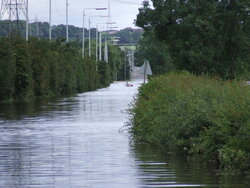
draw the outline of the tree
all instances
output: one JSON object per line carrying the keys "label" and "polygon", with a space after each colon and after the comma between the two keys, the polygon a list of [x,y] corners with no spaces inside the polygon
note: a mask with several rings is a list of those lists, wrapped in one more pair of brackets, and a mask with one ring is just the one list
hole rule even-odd
{"label": "tree", "polygon": [[12,38],[12,40],[10,46],[14,53],[15,59],[16,68],[15,77],[15,95],[16,99],[21,100],[29,100],[33,98],[34,96],[33,88],[34,84],[32,76],[33,76],[32,64],[32,60],[31,56],[29,52],[28,45],[22,39],[18,38]]}
{"label": "tree", "polygon": [[14,85],[15,80],[16,68],[15,59],[13,51],[10,47],[10,43],[9,43],[8,39],[0,39],[0,43],[2,44],[0,47],[0,92],[0,101],[3,100],[12,100],[14,96],[15,90],[15,83]]}
{"label": "tree", "polygon": [[154,74],[160,74],[173,70],[174,68],[170,58],[168,46],[164,43],[160,41],[159,40],[152,32],[145,32],[142,39],[140,41],[135,54],[135,60],[136,64],[140,66],[144,63],[144,59],[147,59],[150,63],[152,70]]}
{"label": "tree", "polygon": [[239,0],[215,0],[211,1],[195,0],[152,0],[154,8],[150,8],[149,1],[143,1],[143,7],[139,9],[139,13],[137,16],[136,25],[143,28],[144,30],[154,32],[158,39],[169,45],[169,51],[172,61],[178,69],[184,69],[197,74],[206,73],[218,75],[224,78],[232,79],[242,75],[242,73],[249,74],[250,68],[249,64],[250,58],[250,34],[249,30],[250,14],[250,2],[247,0],[237,1]]}

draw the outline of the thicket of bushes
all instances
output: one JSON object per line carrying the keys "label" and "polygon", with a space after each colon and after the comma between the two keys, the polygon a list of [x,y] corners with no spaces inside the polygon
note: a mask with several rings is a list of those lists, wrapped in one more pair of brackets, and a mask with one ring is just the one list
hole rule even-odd
{"label": "thicket of bushes", "polygon": [[222,168],[246,170],[250,170],[250,87],[243,83],[235,81],[223,81],[205,76],[194,76],[187,73],[185,74],[170,73],[172,74],[160,76],[151,80],[148,84],[143,85],[140,89],[137,97],[130,112],[131,118],[129,124],[131,133],[137,141],[149,143],[157,146],[167,151],[178,152],[191,155],[197,155],[200,157],[218,161]]}
{"label": "thicket of bushes", "polygon": [[57,96],[92,90],[100,87],[107,86],[112,80],[111,76],[112,74],[108,65],[104,62],[98,62],[98,70],[96,70],[96,63],[94,59],[87,58],[83,59],[81,58],[80,49],[74,44],[67,44],[59,40],[57,41],[40,40],[33,38],[27,42],[20,38],[10,38],[0,38],[0,102],[13,101],[25,101],[37,98]]}

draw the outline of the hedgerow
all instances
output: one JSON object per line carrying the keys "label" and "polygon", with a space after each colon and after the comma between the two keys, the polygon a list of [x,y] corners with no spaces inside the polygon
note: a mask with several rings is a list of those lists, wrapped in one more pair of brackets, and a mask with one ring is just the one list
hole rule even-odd
{"label": "hedgerow", "polygon": [[139,90],[139,92],[130,111],[131,118],[129,124],[130,131],[135,139],[140,142],[146,142],[171,152],[176,152],[187,155],[198,156],[203,159],[206,159],[218,161],[221,167],[225,169],[229,169],[250,170],[250,86],[238,81],[223,81],[217,78],[211,78],[207,76],[197,76],[186,73],[182,74],[172,73],[154,78],[147,84],[143,85]]}

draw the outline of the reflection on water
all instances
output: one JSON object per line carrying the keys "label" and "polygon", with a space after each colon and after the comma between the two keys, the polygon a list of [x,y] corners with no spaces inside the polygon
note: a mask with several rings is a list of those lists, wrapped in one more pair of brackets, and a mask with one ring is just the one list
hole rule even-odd
{"label": "reflection on water", "polygon": [[144,187],[214,187],[247,188],[249,185],[249,180],[245,177],[234,176],[230,176],[225,174],[220,174],[217,169],[215,164],[201,163],[193,161],[189,162],[185,158],[171,154],[166,154],[154,148],[152,148],[147,145],[140,144],[136,144],[132,147],[136,162],[140,172]]}
{"label": "reflection on water", "polygon": [[[45,187],[62,187],[71,188],[84,187],[88,188],[111,187],[127,188],[140,187],[194,187],[201,186],[216,187],[226,182],[221,175],[216,175],[213,167],[199,168],[195,165],[191,166],[183,160],[172,157],[167,157],[161,153],[144,146],[138,145],[130,144],[129,137],[125,132],[121,133],[120,130],[126,120],[126,114],[120,112],[126,109],[133,96],[137,91],[139,83],[135,81],[135,87],[127,88],[121,81],[113,84],[108,88],[82,94],[72,97],[61,99],[31,103],[15,104],[10,105],[4,104],[0,104],[0,187],[8,188]],[[236,181],[233,183],[229,181],[231,185],[237,185],[239,188],[244,181]]]}

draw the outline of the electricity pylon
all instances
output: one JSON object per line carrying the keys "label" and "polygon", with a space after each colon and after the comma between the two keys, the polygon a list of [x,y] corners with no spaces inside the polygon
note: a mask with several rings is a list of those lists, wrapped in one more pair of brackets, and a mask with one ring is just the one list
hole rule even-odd
{"label": "electricity pylon", "polygon": [[17,24],[18,29],[19,27],[19,20],[22,14],[25,17],[26,21],[26,40],[28,40],[28,26],[29,22],[28,15],[28,0],[1,0],[0,18],[1,21],[3,19],[6,14],[11,22],[12,20],[16,20]]}

